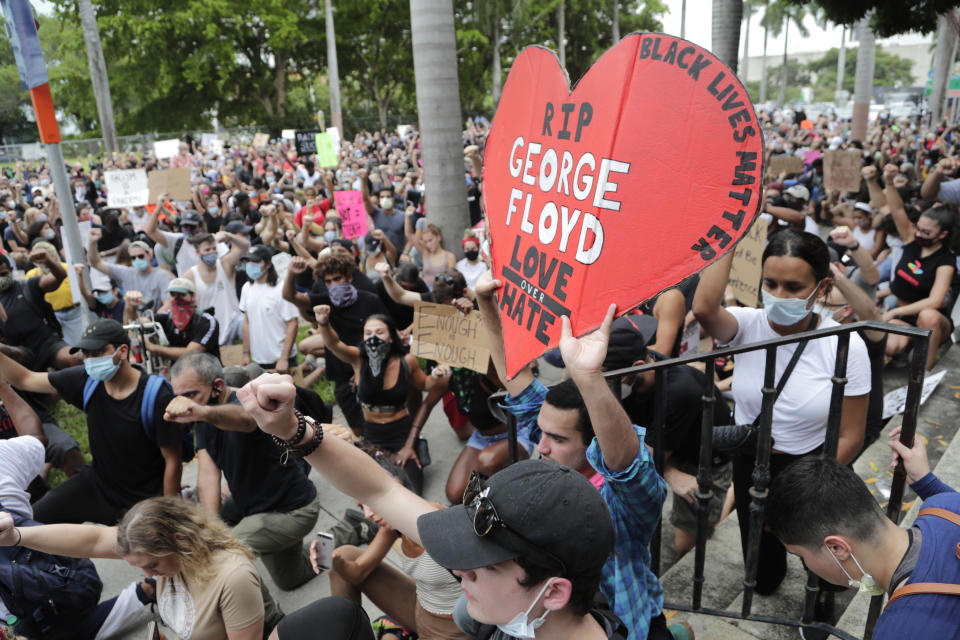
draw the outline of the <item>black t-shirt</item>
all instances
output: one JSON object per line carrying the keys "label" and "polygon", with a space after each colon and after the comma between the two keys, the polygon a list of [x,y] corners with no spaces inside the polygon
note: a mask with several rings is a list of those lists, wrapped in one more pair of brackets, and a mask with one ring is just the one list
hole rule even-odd
{"label": "black t-shirt", "polygon": [[481,196],[477,180],[471,180],[467,187],[467,197],[470,220],[470,225],[475,226],[483,220],[483,216],[480,201]]}
{"label": "black t-shirt", "polygon": [[7,407],[0,401],[0,440],[10,439],[19,436],[13,420],[6,408]]}
{"label": "black t-shirt", "polygon": [[103,252],[114,249],[122,244],[125,240],[130,241],[134,241],[134,234],[132,230],[122,225],[118,224],[112,231],[108,231],[106,227],[100,227],[102,236],[97,243],[98,251]]}
{"label": "black t-shirt", "polygon": [[[39,313],[41,310],[38,305],[46,305],[40,283],[41,276],[36,276],[24,281],[16,281],[10,289],[0,292],[0,301],[7,314],[6,322],[0,321],[0,329],[7,344],[14,346],[23,346],[32,350],[37,356],[41,355],[41,347],[47,340],[56,335],[53,330]],[[28,286],[32,297],[32,304],[24,295]]]}
{"label": "black t-shirt", "polygon": [[213,314],[196,312],[182,332],[176,328],[169,313],[156,313],[156,320],[161,324],[171,347],[186,347],[192,342],[196,342],[204,346],[206,352],[211,354],[219,359],[220,355],[219,342],[219,325]]}
{"label": "black t-shirt", "polygon": [[[224,474],[235,504],[244,517],[263,512],[286,512],[302,507],[314,499],[316,495],[316,488],[295,463],[284,467],[279,462],[282,452],[273,442],[269,435],[258,429],[248,433],[221,430],[208,423],[196,423],[197,449],[205,449]],[[228,403],[239,405],[235,392],[231,392]]]}
{"label": "black t-shirt", "polygon": [[[90,450],[93,457],[92,468],[99,489],[114,506],[123,507],[131,506],[140,500],[162,494],[165,463],[158,447],[180,445],[183,431],[181,425],[162,420],[164,412],[173,395],[169,389],[161,387],[157,395],[154,411],[154,442],[146,435],[141,420],[141,406],[148,375],[140,371],[140,380],[136,390],[123,399],[115,399],[108,395],[104,382],[98,385],[90,399],[86,411]],[[50,382],[64,401],[83,410],[83,391],[88,375],[82,365],[48,373]]]}
{"label": "black t-shirt", "polygon": [[903,303],[913,303],[925,298],[929,295],[935,281],[937,269],[942,266],[949,266],[956,267],[956,259],[953,253],[946,247],[942,247],[932,254],[921,258],[922,249],[915,241],[903,246],[903,253],[895,269],[890,285],[891,292]]}
{"label": "black t-shirt", "polygon": [[[327,294],[310,293],[311,305],[331,305],[330,322],[331,326],[344,344],[360,347],[362,340],[362,326],[365,319],[374,314],[387,314],[387,310],[376,294],[363,290],[358,290],[358,298],[352,305],[345,307],[339,307],[333,306]],[[352,366],[339,360],[332,352],[325,348],[325,355],[327,378],[339,383],[349,380],[354,374]]]}
{"label": "black t-shirt", "polygon": [[[414,316],[414,308],[407,305],[395,302],[390,296],[385,287],[382,280],[376,282],[376,293],[399,329],[404,329],[408,327],[412,324]],[[422,296],[422,294],[429,294],[429,290],[426,284],[420,278],[414,291]]]}
{"label": "black t-shirt", "polygon": [[[700,437],[702,418],[702,399],[705,377],[702,372],[689,366],[678,366],[666,369],[666,412],[662,443],[664,450],[672,452],[672,458],[682,462],[697,464],[699,459]],[[652,391],[642,394],[634,392],[624,402],[625,409],[634,423],[647,429],[645,441],[653,447],[654,441],[653,425],[654,409],[654,395]],[[714,404],[714,425],[720,426],[732,424],[729,410],[717,393],[717,400]],[[714,465],[726,461],[715,453]]]}

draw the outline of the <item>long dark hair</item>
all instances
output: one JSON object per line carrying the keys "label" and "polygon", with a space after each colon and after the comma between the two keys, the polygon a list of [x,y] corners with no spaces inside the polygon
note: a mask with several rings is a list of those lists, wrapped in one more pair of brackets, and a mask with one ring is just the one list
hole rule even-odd
{"label": "long dark hair", "polygon": [[942,240],[941,244],[953,252],[956,253],[960,252],[960,233],[957,232],[957,226],[958,218],[956,206],[951,203],[938,203],[923,211],[920,217],[926,217],[935,222],[941,231],[947,231],[947,236]]}
{"label": "long dark hair", "polygon": [[800,258],[809,264],[812,269],[814,277],[817,282],[831,276],[829,251],[825,242],[817,235],[807,232],[787,228],[772,237],[762,255],[762,263],[766,263],[767,258],[784,256]]}
{"label": "long dark hair", "polygon": [[[395,322],[389,316],[382,314],[372,314],[364,319],[362,327],[363,329],[370,320],[376,320],[380,321],[386,325],[391,338],[391,350],[387,362],[394,354],[404,358],[405,352]],[[368,365],[368,359],[366,349],[361,345],[360,350],[364,365]]]}

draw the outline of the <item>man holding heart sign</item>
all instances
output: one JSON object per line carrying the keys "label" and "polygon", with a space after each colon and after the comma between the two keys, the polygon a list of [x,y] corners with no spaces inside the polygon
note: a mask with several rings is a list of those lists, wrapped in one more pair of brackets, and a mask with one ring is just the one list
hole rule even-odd
{"label": "man holding heart sign", "polygon": [[498,301],[507,344],[507,375],[511,376],[560,340],[560,316],[569,316],[576,336],[599,325],[610,302],[626,311],[697,272],[733,248],[749,228],[759,208],[763,148],[759,125],[746,92],[733,73],[709,52],[684,40],[661,34],[630,34],[605,53],[572,90],[552,51],[529,46],[515,60],[484,150],[484,198],[490,226],[494,277],[504,282]]}

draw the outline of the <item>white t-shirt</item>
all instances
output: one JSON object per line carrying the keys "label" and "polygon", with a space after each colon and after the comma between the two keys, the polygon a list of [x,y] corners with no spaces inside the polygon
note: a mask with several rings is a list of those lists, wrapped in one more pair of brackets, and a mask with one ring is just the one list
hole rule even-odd
{"label": "white t-shirt", "polygon": [[[832,390],[832,382],[838,337],[833,336],[810,341],[803,352],[784,388],[774,405],[772,429],[775,450],[799,456],[814,449],[824,442]],[[765,349],[736,355],[732,387],[735,403],[735,424],[751,424],[760,412],[762,399],[761,391],[764,377]],[[859,396],[871,392],[871,368],[866,347],[860,336],[855,333],[850,336],[849,350],[846,375],[848,380],[844,390],[844,396]],[[727,344],[734,347],[782,337],[772,329],[762,309],[729,307],[728,311],[735,317],[739,325],[738,334]],[[776,360],[775,383],[777,385],[798,345],[779,346]],[[822,319],[818,329],[839,326],[833,319]]]}
{"label": "white t-shirt", "polygon": [[866,251],[869,252],[873,250],[875,243],[876,231],[872,229],[865,231],[858,227],[853,227],[852,232],[853,236]]}
{"label": "white t-shirt", "polygon": [[[249,324],[251,360],[259,364],[270,364],[279,360],[286,333],[286,327],[289,320],[297,318],[299,314],[296,306],[282,298],[282,284],[271,286],[265,283],[261,284],[248,282],[242,288],[239,307],[241,312],[245,313]],[[288,355],[295,355],[297,352],[295,344]]]}
{"label": "white t-shirt", "polygon": [[475,288],[476,283],[482,275],[486,272],[487,268],[486,264],[482,261],[478,261],[475,265],[469,263],[466,258],[462,258],[456,263],[455,267],[464,277],[468,286],[471,290]]}
{"label": "white t-shirt", "polygon": [[0,502],[5,510],[10,510],[31,518],[33,513],[26,487],[42,471],[45,458],[45,448],[39,440],[32,436],[19,436],[13,438],[0,440]]}

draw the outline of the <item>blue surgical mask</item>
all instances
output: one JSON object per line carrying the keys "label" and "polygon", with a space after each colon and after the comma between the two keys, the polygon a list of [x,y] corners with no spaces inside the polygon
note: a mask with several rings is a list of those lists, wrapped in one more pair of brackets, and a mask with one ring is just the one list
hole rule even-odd
{"label": "blue surgical mask", "polygon": [[807,298],[777,298],[764,289],[761,289],[764,311],[770,321],[779,326],[793,326],[806,318],[810,311],[806,306],[819,289],[819,281],[813,292]]}
{"label": "blue surgical mask", "polygon": [[89,357],[84,360],[84,367],[88,375],[92,378],[98,381],[103,382],[109,381],[116,373],[120,365],[113,362],[113,354],[99,357]]}
{"label": "blue surgical mask", "polygon": [[97,301],[104,305],[110,305],[115,299],[115,295],[111,292],[105,292],[103,293],[99,293],[95,295]]}
{"label": "blue surgical mask", "polygon": [[518,613],[511,621],[505,624],[498,624],[497,628],[509,636],[523,639],[536,637],[535,630],[542,626],[549,612],[549,609],[545,610],[542,616],[531,621],[528,621],[528,617],[535,606],[552,582],[548,580],[526,611]]}
{"label": "blue surgical mask", "polygon": [[323,237],[326,242],[331,242],[337,238],[338,236],[336,231],[326,231],[323,233]]}
{"label": "blue surgical mask", "polygon": [[131,261],[134,268],[138,271],[142,272],[148,269],[150,265],[149,261],[145,258],[138,258]]}
{"label": "blue surgical mask", "polygon": [[248,277],[251,281],[255,281],[263,275],[263,269],[259,263],[247,262],[245,266],[245,271]]}
{"label": "blue surgical mask", "polygon": [[214,215],[215,214],[219,211],[219,207],[213,206],[214,207],[209,207],[207,210],[210,215]]}

